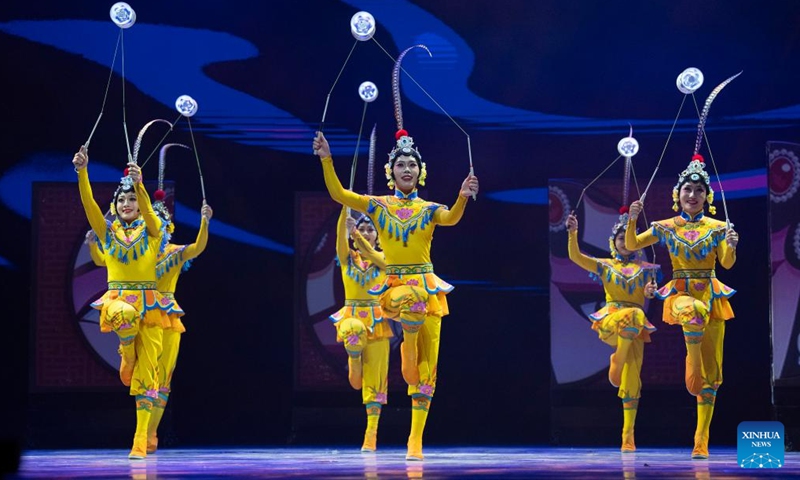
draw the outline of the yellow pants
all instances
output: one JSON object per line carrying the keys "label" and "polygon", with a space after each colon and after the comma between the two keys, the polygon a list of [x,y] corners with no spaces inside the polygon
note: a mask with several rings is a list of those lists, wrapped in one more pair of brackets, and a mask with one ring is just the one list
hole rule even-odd
{"label": "yellow pants", "polygon": [[158,398],[154,403],[154,408],[165,408],[171,391],[171,382],[176,365],[178,356],[182,332],[172,329],[165,329],[163,332],[163,346],[161,355],[158,362],[158,370],[159,390]]}
{"label": "yellow pants", "polygon": [[119,337],[121,354],[128,358],[135,359],[134,370],[130,388],[130,395],[146,396],[155,400],[159,386],[158,369],[158,361],[161,354],[163,330],[161,326],[149,325],[141,321],[139,312],[131,305],[120,299],[114,299],[108,306],[107,313],[108,323],[111,328]]}
{"label": "yellow pants", "polygon": [[[422,394],[430,398],[434,395],[437,379],[437,370],[440,342],[442,317],[430,315],[425,317],[423,324],[416,334],[417,358],[417,363],[421,382],[417,385],[408,385],[408,395]],[[404,335],[408,338],[408,333],[404,331]]]}
{"label": "yellow pants", "polygon": [[703,388],[712,388],[715,392],[722,383],[723,348],[725,332],[725,320],[713,318],[704,302],[687,295],[681,295],[671,303],[671,313],[673,317],[679,320],[683,330],[687,345],[699,343],[702,361]]}
{"label": "yellow pants", "polygon": [[622,369],[621,381],[617,396],[627,403],[631,400],[639,399],[641,395],[641,371],[643,360],[644,343],[649,340],[649,334],[644,327],[650,325],[641,309],[635,308],[623,308],[612,312],[600,320],[593,322],[592,329],[596,331],[600,340],[617,349],[617,356],[624,353],[625,359]]}
{"label": "yellow pants", "polygon": [[368,340],[361,355],[362,361],[362,396],[363,404],[374,403],[387,404],[388,382],[388,372],[390,347],[388,338],[378,338],[380,339]]}
{"label": "yellow pants", "polygon": [[136,337],[134,343],[136,351],[136,361],[132,380],[130,388],[130,395],[143,395],[149,397],[155,402],[159,386],[158,361],[162,348],[163,329],[159,326],[150,326],[142,324]]}

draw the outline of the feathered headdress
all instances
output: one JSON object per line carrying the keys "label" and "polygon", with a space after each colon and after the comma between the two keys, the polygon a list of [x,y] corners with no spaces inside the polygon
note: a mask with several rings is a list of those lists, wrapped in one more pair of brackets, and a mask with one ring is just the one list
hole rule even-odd
{"label": "feathered headdress", "polygon": [[394,112],[397,129],[395,136],[396,140],[396,145],[389,154],[389,159],[385,165],[385,172],[389,188],[394,188],[394,179],[392,175],[392,168],[397,157],[405,155],[411,156],[417,159],[420,164],[420,173],[418,181],[419,185],[424,186],[427,175],[426,165],[422,160],[421,154],[414,144],[413,139],[404,128],[401,97],[400,96],[400,79],[401,63],[406,54],[411,50],[415,48],[423,48],[431,57],[432,55],[427,46],[419,44],[408,48],[402,51],[395,62],[392,74],[392,91],[394,102]]}
{"label": "feathered headdress", "polygon": [[679,191],[682,185],[687,182],[702,182],[707,189],[707,194],[706,199],[709,206],[709,214],[716,214],[716,208],[712,205],[714,198],[714,192],[710,184],[710,177],[708,173],[705,169],[705,162],[703,157],[699,152],[702,146],[702,142],[704,137],[704,129],[711,105],[722,89],[741,74],[741,72],[728,78],[713,89],[706,100],[699,119],[697,135],[693,156],[687,168],[680,173],[678,180],[673,189],[673,211],[679,211]]}

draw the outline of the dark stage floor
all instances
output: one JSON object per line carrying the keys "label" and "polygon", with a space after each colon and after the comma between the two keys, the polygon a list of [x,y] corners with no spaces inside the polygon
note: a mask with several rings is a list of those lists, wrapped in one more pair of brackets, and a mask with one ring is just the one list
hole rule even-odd
{"label": "dark stage floor", "polygon": [[690,449],[641,449],[633,454],[623,454],[612,448],[503,448],[481,447],[426,448],[424,462],[405,461],[405,448],[384,448],[373,454],[361,454],[357,448],[297,448],[166,449],[139,461],[128,461],[127,450],[38,450],[26,452],[23,456],[19,474],[10,478],[164,479],[235,478],[331,478],[344,479],[423,478],[428,479],[453,478],[572,478],[600,479],[621,478],[717,479],[765,477],[800,478],[800,452],[786,453],[785,464],[782,468],[745,469],[737,465],[737,454],[734,448],[712,448],[710,460],[690,460]]}

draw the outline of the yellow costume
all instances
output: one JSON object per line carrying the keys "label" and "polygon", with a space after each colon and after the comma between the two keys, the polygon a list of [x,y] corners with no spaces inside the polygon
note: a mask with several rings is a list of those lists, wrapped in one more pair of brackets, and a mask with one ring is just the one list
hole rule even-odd
{"label": "yellow costume", "polygon": [[600,339],[616,349],[610,360],[609,379],[613,385],[619,387],[618,396],[622,401],[624,417],[621,451],[626,452],[635,451],[634,427],[641,389],[641,370],[643,359],[644,343],[650,343],[650,334],[657,329],[646,319],[643,309],[645,297],[644,286],[655,279],[654,272],[657,266],[642,262],[636,258],[636,254],[623,256],[613,251],[615,258],[599,259],[585,255],[579,251],[577,229],[569,232],[568,248],[569,258],[580,267],[590,272],[590,276],[602,284],[605,292],[606,304],[603,308],[589,315],[592,322],[592,329],[597,332]]}
{"label": "yellow costume", "polygon": [[[201,217],[201,224],[195,243],[190,245],[167,244],[163,254],[159,256],[156,266],[157,282],[157,289],[163,296],[173,301],[168,311],[169,325],[163,329],[162,351],[158,361],[158,394],[153,403],[153,408],[148,427],[147,453],[153,453],[158,449],[157,430],[167,404],[171,390],[171,381],[177,361],[181,336],[186,330],[181,320],[184,312],[175,300],[174,295],[180,273],[187,270],[191,265],[191,261],[198,256],[205,250],[208,239],[208,221],[205,217]],[[105,257],[94,242],[90,247],[90,253],[95,263],[101,266],[105,265]]]}
{"label": "yellow costume", "polygon": [[435,391],[441,324],[441,318],[449,313],[445,296],[454,288],[434,274],[430,254],[433,230],[436,225],[451,226],[457,224],[464,212],[467,198],[459,196],[453,208],[448,210],[446,206],[419,199],[416,190],[407,195],[397,190],[394,195],[380,196],[360,195],[344,189],[336,175],[330,156],[321,159],[326,186],[333,200],[358,211],[367,212],[377,229],[387,264],[385,281],[371,290],[371,294],[379,296],[384,316],[402,323],[405,338],[401,348],[403,377],[408,384],[408,393],[412,398],[412,426],[409,441],[409,455],[421,459],[422,433],[432,397]]}
{"label": "yellow costume", "polygon": [[377,428],[382,406],[387,403],[388,386],[389,340],[393,335],[391,328],[384,319],[379,301],[368,292],[371,288],[384,282],[386,264],[383,253],[376,251],[355,228],[352,234],[357,250],[351,250],[348,245],[346,221],[347,209],[343,208],[338,221],[337,238],[337,260],[340,266],[345,293],[345,306],[330,316],[337,330],[337,341],[343,343],[348,355],[349,376],[351,387],[362,390],[362,402],[366,406],[367,424],[362,451],[368,452],[376,450]]}
{"label": "yellow costume", "polygon": [[161,353],[163,328],[170,325],[167,314],[174,302],[169,298],[161,295],[156,288],[156,261],[158,253],[163,247],[163,236],[162,223],[155,213],[142,183],[135,183],[133,187],[139,204],[141,217],[128,225],[118,220],[107,222],[93,197],[86,167],[78,170],[78,178],[81,200],[91,227],[97,237],[103,244],[108,275],[108,291],[91,305],[100,311],[100,327],[103,332],[114,332],[119,336],[121,356],[120,376],[124,383],[130,386],[130,394],[135,396],[137,407],[137,426],[131,458],[141,458],[145,456],[147,426],[159,386],[157,372],[158,357]]}
{"label": "yellow costume", "polygon": [[728,300],[736,291],[717,280],[714,267],[717,259],[725,269],[731,268],[736,260],[735,249],[730,248],[725,238],[726,223],[706,217],[702,211],[692,218],[683,211],[680,216],[653,223],[651,229],[637,236],[631,227],[636,221],[631,220],[626,235],[626,248],[642,248],[659,242],[669,249],[673,270],[673,279],[657,291],[656,295],[664,300],[663,319],[666,323],[682,326],[687,351],[686,364],[686,387],[689,392],[697,397],[698,407],[698,428],[695,439],[695,456],[699,458],[707,457],[708,432],[717,392],[723,380],[722,368],[725,322],[735,316]]}

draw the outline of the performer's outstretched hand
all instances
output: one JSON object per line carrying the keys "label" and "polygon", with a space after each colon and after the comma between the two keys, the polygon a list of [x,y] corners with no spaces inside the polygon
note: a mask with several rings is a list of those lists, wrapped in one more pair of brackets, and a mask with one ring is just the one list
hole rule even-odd
{"label": "performer's outstretched hand", "polygon": [[204,203],[201,209],[201,216],[207,220],[211,219],[213,215],[213,210],[209,205]]}
{"label": "performer's outstretched hand", "polygon": [[644,288],[644,294],[646,298],[654,298],[655,294],[655,292],[657,289],[657,285],[654,279],[650,279],[652,280],[646,284]]}
{"label": "performer's outstretched hand", "polygon": [[88,152],[85,146],[81,146],[78,152],[74,155],[72,163],[76,172],[84,168],[88,165]]}
{"label": "performer's outstretched hand", "polygon": [[578,229],[578,222],[577,218],[574,214],[570,214],[567,218],[565,223],[567,231],[570,232],[577,231]]}
{"label": "performer's outstretched hand", "polygon": [[328,142],[325,138],[322,132],[317,132],[317,134],[313,141],[313,146],[314,154],[322,158],[330,157],[331,155],[330,148]]}
{"label": "performer's outstretched hand", "polygon": [[140,183],[142,180],[141,172],[141,168],[134,162],[130,162],[128,165],[128,176],[132,179],[134,183]]}
{"label": "performer's outstretched hand", "polygon": [[88,230],[85,236],[84,245],[89,245],[94,242],[97,241],[97,237],[93,230],[89,229],[91,230]]}
{"label": "performer's outstretched hand", "polygon": [[479,189],[479,185],[478,178],[473,175],[468,175],[462,184],[460,192],[460,196],[469,197],[477,194]]}
{"label": "performer's outstretched hand", "polygon": [[642,201],[638,200],[636,200],[630,205],[629,210],[629,215],[631,219],[636,220],[643,209],[643,205]]}
{"label": "performer's outstretched hand", "polygon": [[348,235],[352,236],[354,229],[355,231],[356,225],[356,220],[349,215],[347,215],[347,217],[345,221],[346,229],[348,233]]}
{"label": "performer's outstretched hand", "polygon": [[735,249],[737,246],[739,239],[738,233],[734,231],[731,227],[730,229],[726,230],[726,236],[725,238],[727,242],[730,247]]}

